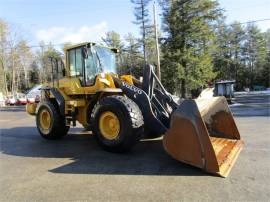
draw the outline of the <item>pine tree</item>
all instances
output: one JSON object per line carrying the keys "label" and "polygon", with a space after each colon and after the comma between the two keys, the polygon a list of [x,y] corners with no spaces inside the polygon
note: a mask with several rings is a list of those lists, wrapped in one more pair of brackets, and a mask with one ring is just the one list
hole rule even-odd
{"label": "pine tree", "polygon": [[260,75],[261,75],[261,84],[264,85],[264,86],[269,88],[270,86],[270,29],[268,29],[263,35],[264,38],[266,42],[267,48],[267,55],[265,63],[263,66],[263,68]]}
{"label": "pine tree", "polygon": [[[177,86],[181,85],[181,93],[182,97],[186,97],[187,90],[195,89],[206,84],[209,80],[213,79],[215,75],[212,69],[212,58],[211,53],[214,47],[213,43],[215,36],[212,26],[214,24],[221,14],[217,1],[203,0],[194,1],[172,0],[166,0],[163,5],[164,13],[164,17],[165,31],[167,35],[163,48],[164,59],[162,68],[169,70],[163,73],[163,82],[169,79],[173,80],[169,82],[177,82],[173,85]],[[173,71],[174,77],[170,78],[165,74],[172,74],[171,71]]]}
{"label": "pine tree", "polygon": [[214,57],[214,69],[217,73],[217,78],[222,80],[226,79],[231,80],[236,80],[236,89],[241,89],[243,86],[242,78],[243,80],[245,76],[245,72],[242,55],[243,44],[245,37],[245,32],[242,26],[237,22],[232,23],[230,26],[225,24],[225,18],[221,18],[217,26],[216,33],[216,43],[215,41],[217,47],[213,55]]}
{"label": "pine tree", "polygon": [[241,53],[243,48],[243,43],[245,35],[245,33],[240,23],[234,22],[230,27],[230,37],[229,41],[230,45],[230,55],[231,59],[230,64],[230,78],[236,81],[236,89],[240,89],[243,88],[242,82],[240,82],[241,80],[241,76],[244,80],[243,76],[245,75],[244,72],[244,66],[241,61],[242,61],[242,57]]}
{"label": "pine tree", "polygon": [[259,79],[260,81],[259,75],[263,68],[263,66],[267,61],[267,44],[265,39],[260,31],[256,25],[251,24],[246,27],[246,33],[244,47],[243,51],[243,55],[245,62],[246,65],[248,69],[248,85],[250,89],[254,89],[253,88],[256,83],[257,85],[260,83]]}
{"label": "pine tree", "polygon": [[130,33],[128,33],[128,34],[125,38],[126,43],[125,52],[124,56],[126,61],[128,72],[126,73],[129,73],[136,77],[137,78],[141,76],[142,76],[142,67],[144,62],[143,61],[143,57],[139,49],[140,48],[140,44],[139,44],[137,39]]}
{"label": "pine tree", "polygon": [[134,24],[139,25],[142,36],[141,43],[142,43],[144,59],[146,61],[148,60],[147,53],[147,44],[150,42],[146,39],[150,39],[148,37],[149,35],[152,31],[150,23],[148,6],[151,0],[131,0],[135,7],[134,8],[134,13],[136,21],[134,21]]}
{"label": "pine tree", "polygon": [[121,40],[120,34],[116,33],[118,32],[112,31],[108,31],[110,32],[107,32],[105,37],[102,38],[102,40],[105,44],[106,46],[119,49],[120,51],[122,50],[124,46]]}
{"label": "pine tree", "polygon": [[216,28],[216,40],[215,38],[216,50],[213,52],[213,56],[214,70],[217,74],[217,79],[231,79],[230,76],[230,71],[229,69],[231,61],[230,48],[230,31],[229,27],[225,24],[225,17],[219,19]]}

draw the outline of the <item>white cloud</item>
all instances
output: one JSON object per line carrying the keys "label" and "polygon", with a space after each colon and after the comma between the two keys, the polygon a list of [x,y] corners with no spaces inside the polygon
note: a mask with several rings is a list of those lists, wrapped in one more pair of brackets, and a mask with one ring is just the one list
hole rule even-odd
{"label": "white cloud", "polygon": [[77,28],[75,27],[51,27],[47,29],[42,29],[37,31],[36,33],[36,37],[38,41],[43,41],[46,43],[50,42],[58,44],[61,43],[69,42],[74,43],[78,43],[88,41],[93,42],[100,41],[101,37],[108,31],[108,27],[106,22],[102,22],[93,26],[89,26],[85,25]]}

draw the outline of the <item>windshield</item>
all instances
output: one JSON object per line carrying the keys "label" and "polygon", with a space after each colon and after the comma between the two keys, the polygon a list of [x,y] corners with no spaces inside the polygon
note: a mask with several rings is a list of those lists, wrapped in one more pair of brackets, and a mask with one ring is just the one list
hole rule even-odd
{"label": "windshield", "polygon": [[101,71],[105,72],[106,73],[117,73],[116,60],[115,53],[111,50],[107,48],[102,47],[94,46],[92,50],[95,55],[96,53],[97,57]]}

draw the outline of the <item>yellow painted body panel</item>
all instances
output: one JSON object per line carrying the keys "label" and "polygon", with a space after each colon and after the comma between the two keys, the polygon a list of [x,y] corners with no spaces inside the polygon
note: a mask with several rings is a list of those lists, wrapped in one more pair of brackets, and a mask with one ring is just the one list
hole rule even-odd
{"label": "yellow painted body panel", "polygon": [[120,79],[131,85],[134,85],[133,80],[133,76],[131,75],[123,75],[119,78],[122,78]]}
{"label": "yellow painted body panel", "polygon": [[93,86],[85,87],[84,86],[85,94],[97,94],[95,93],[103,91],[103,89],[108,88],[116,88],[112,77],[110,74],[105,74],[105,78],[101,77],[101,74],[97,75],[95,84]]}
{"label": "yellow painted body panel", "polygon": [[66,77],[68,78],[59,79],[59,90],[61,90],[64,94],[68,95],[72,95],[85,94],[84,88],[81,87],[81,84],[79,78]]}
{"label": "yellow painted body panel", "polygon": [[31,115],[35,115],[36,113],[37,103],[27,103],[26,108],[27,113]]}
{"label": "yellow painted body panel", "polygon": [[95,84],[91,86],[82,87],[80,82],[79,78],[73,77],[69,77],[62,79],[59,80],[59,90],[65,94],[69,96],[72,95],[77,95],[92,94],[96,94],[97,92],[101,92],[105,89],[111,88],[112,89],[116,88],[112,77],[110,74],[105,74],[103,78],[100,73],[99,75],[97,75]]}
{"label": "yellow painted body panel", "polygon": [[82,99],[78,100],[73,100],[65,101],[65,104],[68,105],[75,107],[85,107],[87,102],[86,100]]}
{"label": "yellow painted body panel", "polygon": [[78,113],[76,117],[77,121],[83,125],[84,126],[88,125],[87,120],[88,117],[86,116],[88,116],[87,111],[88,107],[90,104],[88,101],[84,107],[78,107]]}

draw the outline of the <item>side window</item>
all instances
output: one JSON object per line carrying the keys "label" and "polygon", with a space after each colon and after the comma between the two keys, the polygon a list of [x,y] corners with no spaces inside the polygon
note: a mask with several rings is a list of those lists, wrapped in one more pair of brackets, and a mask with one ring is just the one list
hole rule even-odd
{"label": "side window", "polygon": [[70,72],[70,76],[79,76],[81,79],[83,76],[83,70],[82,55],[81,48],[79,48],[75,49],[69,50],[69,60]]}
{"label": "side window", "polygon": [[77,76],[80,76],[78,77],[83,78],[83,64],[82,59],[83,61],[81,48],[77,48],[76,51],[76,72]]}
{"label": "side window", "polygon": [[86,68],[85,72],[86,76],[86,85],[93,85],[95,81],[95,77],[97,73],[97,66],[93,57],[93,54],[89,54],[88,58],[86,60],[86,65],[85,63]]}
{"label": "side window", "polygon": [[71,50],[69,52],[69,58],[70,72],[70,76],[76,76],[76,70],[75,68],[76,64],[76,60],[75,56],[76,57],[75,53],[75,49]]}

